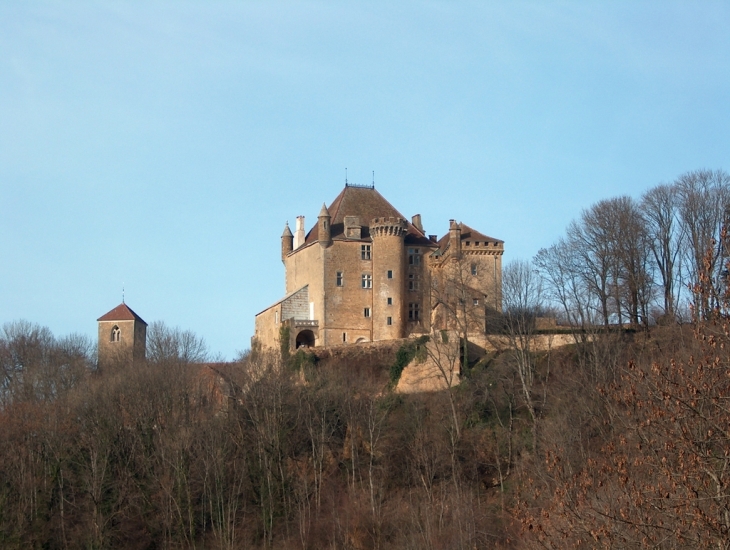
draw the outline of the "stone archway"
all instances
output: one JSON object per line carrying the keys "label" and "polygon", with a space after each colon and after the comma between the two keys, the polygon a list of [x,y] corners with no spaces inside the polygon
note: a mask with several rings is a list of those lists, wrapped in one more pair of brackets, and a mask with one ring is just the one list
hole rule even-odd
{"label": "stone archway", "polygon": [[315,343],[315,338],[314,334],[312,330],[307,329],[299,332],[296,337],[295,348],[299,348],[303,346],[314,347]]}

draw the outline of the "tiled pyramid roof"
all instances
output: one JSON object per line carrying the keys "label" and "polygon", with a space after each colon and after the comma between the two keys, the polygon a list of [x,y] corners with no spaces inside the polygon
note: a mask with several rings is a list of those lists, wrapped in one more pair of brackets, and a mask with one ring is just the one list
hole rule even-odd
{"label": "tiled pyramid roof", "polygon": [[[383,217],[392,217],[404,219],[407,223],[407,229],[405,242],[409,244],[432,244],[424,233],[411,224],[408,219],[395,209],[374,187],[346,185],[344,188],[327,209],[331,217],[331,236],[333,240],[344,239],[344,216],[358,216],[362,229],[362,240],[370,240],[369,225],[374,218]],[[316,223],[306,236],[305,244],[316,242],[318,238],[318,227]]]}
{"label": "tiled pyramid roof", "polygon": [[124,302],[107,313],[100,317],[97,321],[118,321],[135,320],[147,325],[147,323],[128,306]]}

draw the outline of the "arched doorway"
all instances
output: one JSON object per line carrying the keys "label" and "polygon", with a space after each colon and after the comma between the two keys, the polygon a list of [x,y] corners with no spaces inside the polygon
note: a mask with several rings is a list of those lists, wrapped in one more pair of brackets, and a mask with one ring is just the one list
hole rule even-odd
{"label": "arched doorway", "polygon": [[310,330],[303,330],[297,334],[296,339],[296,348],[299,348],[303,346],[314,347],[315,343],[315,338],[314,333]]}

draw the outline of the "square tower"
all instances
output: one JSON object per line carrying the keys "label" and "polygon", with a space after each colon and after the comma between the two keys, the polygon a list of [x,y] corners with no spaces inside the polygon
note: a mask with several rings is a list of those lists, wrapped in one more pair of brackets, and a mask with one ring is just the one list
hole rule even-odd
{"label": "square tower", "polygon": [[100,369],[117,364],[130,364],[134,362],[140,362],[145,360],[146,346],[146,333],[147,323],[124,303],[122,303],[98,319],[98,362]]}

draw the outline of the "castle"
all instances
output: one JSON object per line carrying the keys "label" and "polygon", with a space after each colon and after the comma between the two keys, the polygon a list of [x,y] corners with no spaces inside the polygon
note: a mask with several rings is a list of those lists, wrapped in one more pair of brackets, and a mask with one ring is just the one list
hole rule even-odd
{"label": "castle", "polygon": [[329,207],[323,205],[315,225],[306,233],[304,216],[297,217],[294,234],[287,224],[281,237],[281,257],[285,267],[285,297],[256,315],[253,342],[265,347],[277,348],[288,343],[289,348],[327,346],[402,338],[414,335],[428,334],[434,329],[457,329],[465,333],[484,334],[489,311],[501,311],[501,262],[504,249],[503,241],[485,235],[462,223],[450,220],[449,230],[444,236],[426,235],[419,215],[414,215],[409,223],[373,186],[347,184]]}

